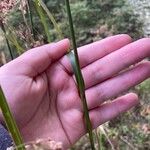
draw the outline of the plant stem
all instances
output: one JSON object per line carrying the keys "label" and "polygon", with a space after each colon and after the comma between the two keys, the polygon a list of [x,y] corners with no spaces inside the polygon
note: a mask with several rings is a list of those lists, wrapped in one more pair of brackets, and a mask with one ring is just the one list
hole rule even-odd
{"label": "plant stem", "polygon": [[34,43],[34,39],[32,38],[32,34],[30,28],[28,24],[28,22],[26,18],[26,16],[23,9],[24,5],[23,7],[24,3],[24,0],[20,0],[20,2],[22,9],[20,9],[21,11],[21,15],[22,13],[23,20],[26,26],[26,28],[28,32],[28,39],[27,37],[28,43]]}
{"label": "plant stem", "polygon": [[10,55],[12,61],[14,58],[13,53],[11,47],[7,38],[5,38],[6,40],[7,45]]}
{"label": "plant stem", "polygon": [[58,34],[60,40],[61,39],[63,38],[63,35],[60,28],[55,19],[53,15],[48,8],[45,3],[41,0],[39,0],[39,2],[41,6],[46,13],[48,17],[52,23],[54,27]]}
{"label": "plant stem", "polygon": [[[8,40],[6,37],[6,36],[5,37],[7,46],[10,54],[11,60],[15,59],[14,58],[12,50]],[[0,25],[1,23],[1,28],[4,33],[6,35],[6,31],[3,23],[1,20]]]}
{"label": "plant stem", "polygon": [[24,50],[19,43],[19,42],[16,35],[15,30],[13,27],[6,26],[8,31],[7,35],[6,33],[5,36],[10,43],[11,41],[11,44],[15,46],[18,54],[21,55],[24,51]]}
{"label": "plant stem", "polygon": [[27,0],[28,10],[28,12],[30,20],[31,28],[34,39],[36,38],[34,30],[33,17],[31,11],[31,7],[30,0]]}
{"label": "plant stem", "polygon": [[[90,141],[92,150],[95,150],[94,142],[93,137],[92,129],[92,125],[90,120],[88,108],[85,94],[85,85],[83,77],[81,71],[79,63],[79,59],[77,49],[75,34],[74,30],[72,17],[71,12],[69,0],[65,0],[66,2],[67,13],[68,15],[70,27],[71,34],[73,46],[74,50],[74,61],[72,61],[72,66],[73,66],[76,79],[78,87],[80,97],[82,102],[84,113],[85,118],[85,122],[88,134],[89,134]],[[73,57],[73,54],[71,54],[72,55]]]}
{"label": "plant stem", "polygon": [[35,0],[35,5],[38,13],[43,26],[44,27],[45,33],[47,37],[47,40],[50,44],[51,40],[49,30],[47,21],[46,20],[46,19],[43,9],[40,4],[39,0]]}
{"label": "plant stem", "polygon": [[22,138],[21,137],[20,133],[15,121],[13,116],[11,112],[7,102],[0,86],[0,107],[2,111],[3,115],[4,116],[7,127],[10,132],[14,142],[16,146],[18,146],[23,145],[19,148],[16,149],[18,150],[25,150],[25,149]]}

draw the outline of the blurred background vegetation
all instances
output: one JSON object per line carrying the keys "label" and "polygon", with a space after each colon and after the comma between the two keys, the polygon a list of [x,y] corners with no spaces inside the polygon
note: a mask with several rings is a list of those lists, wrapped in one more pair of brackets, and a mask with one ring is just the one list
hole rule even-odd
{"label": "blurred background vegetation", "polygon": [[[127,33],[135,39],[143,37],[143,32],[142,27],[143,23],[138,18],[138,16],[133,13],[133,11],[126,2],[126,0],[79,0],[71,0],[71,5],[72,13],[74,20],[74,24],[76,31],[76,35],[78,46],[83,45],[114,34],[123,33]],[[7,15],[7,26],[11,28],[11,32],[15,32],[18,41],[23,49],[28,49],[32,47],[38,43],[47,43],[48,41],[45,34],[43,26],[39,18],[39,14],[35,8],[35,4],[31,1],[30,3],[31,7],[31,11],[33,19],[33,23],[35,36],[35,43],[33,43],[30,38],[30,34],[24,21],[22,12],[26,17],[29,23],[29,18],[26,12],[26,6],[20,6],[16,5],[13,10],[10,11],[9,15]],[[54,16],[59,26],[63,32],[64,37],[69,37],[70,33],[69,32],[68,22],[64,2],[63,0],[55,0],[57,1],[49,0],[43,0],[47,6]],[[50,34],[50,40],[53,41],[57,40],[58,36],[52,23],[48,19],[47,15],[45,15],[48,25],[48,29]],[[2,44],[0,49],[3,49],[5,45]]]}
{"label": "blurred background vegetation", "polygon": [[[71,8],[74,21],[74,25],[76,33],[77,42],[78,46],[84,45],[106,37],[121,33],[126,33],[130,35],[134,40],[144,37],[143,26],[143,20],[139,19],[139,16],[134,12],[132,8],[126,0],[71,0]],[[145,82],[131,90],[139,94],[141,100],[141,104],[129,112],[125,114],[120,116],[114,120],[107,123],[98,129],[98,138],[101,144],[101,150],[107,150],[111,149],[120,150],[148,150],[150,147],[150,91],[150,80],[145,81]],[[59,40],[58,35],[53,25],[45,13],[42,8],[43,15],[48,25],[48,29],[50,36],[48,40],[46,33],[45,35],[44,29],[40,15],[35,6],[34,1],[29,1],[31,14],[26,12],[27,4],[25,3],[21,5],[19,3],[13,6],[1,24],[1,28],[4,25],[6,32],[6,37],[8,38],[12,51],[14,57],[17,57],[18,55],[26,50],[49,42],[49,40],[52,42]],[[65,4],[63,0],[43,0],[43,1],[49,9],[63,33],[63,37],[70,37],[67,15],[65,7]],[[3,31],[1,29],[0,34],[0,51],[5,53],[6,58],[6,62],[10,60],[10,56]],[[75,149],[85,149],[85,150],[89,149],[90,144],[89,143],[86,136],[85,136],[76,144]],[[3,54],[1,56],[2,61],[1,64],[5,62]],[[31,18],[32,16],[33,28],[31,28],[32,25]]]}

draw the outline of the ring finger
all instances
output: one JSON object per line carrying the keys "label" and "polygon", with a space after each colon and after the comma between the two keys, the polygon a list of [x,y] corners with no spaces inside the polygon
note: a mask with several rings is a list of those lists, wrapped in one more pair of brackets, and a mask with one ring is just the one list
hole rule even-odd
{"label": "ring finger", "polygon": [[117,76],[110,79],[104,82],[86,90],[86,93],[87,101],[89,109],[93,109],[93,108],[97,107],[105,101],[117,96],[123,92],[127,91],[130,88],[138,84],[144,80],[150,77],[150,62],[145,62],[138,65],[127,71],[122,73]]}

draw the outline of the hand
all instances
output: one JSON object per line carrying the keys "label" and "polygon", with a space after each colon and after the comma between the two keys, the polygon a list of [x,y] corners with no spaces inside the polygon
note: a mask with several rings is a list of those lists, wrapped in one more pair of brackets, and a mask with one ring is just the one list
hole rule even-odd
{"label": "hand", "polygon": [[[81,102],[80,99],[69,60],[65,54],[67,49],[69,48],[69,41],[66,39],[56,43],[50,44],[30,50],[11,62],[0,68],[0,83],[19,127],[25,142],[31,141],[40,138],[50,138],[53,140],[63,142],[64,149],[68,148],[70,145],[75,143],[80,137],[86,133]],[[90,116],[93,128],[95,128],[109,120],[126,111],[138,103],[138,99],[136,95],[132,93],[119,97],[108,103],[106,101],[117,96],[131,87],[136,85],[150,77],[150,62],[146,61],[133,66],[129,69],[125,69],[142,60],[150,55],[150,39],[147,38],[131,43],[131,38],[127,35],[117,35],[85,46],[78,49],[79,53],[80,63],[86,86],[86,94],[89,111]]]}

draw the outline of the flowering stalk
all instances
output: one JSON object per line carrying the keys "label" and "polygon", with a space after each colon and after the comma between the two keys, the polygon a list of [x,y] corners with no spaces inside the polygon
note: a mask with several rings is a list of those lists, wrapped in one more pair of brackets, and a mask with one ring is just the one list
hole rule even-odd
{"label": "flowering stalk", "polygon": [[26,0],[20,0],[20,8],[19,8],[21,12],[23,19],[24,22],[26,26],[26,30],[28,31],[28,40],[27,38],[29,44],[30,43],[34,43],[34,39],[32,37],[32,33],[30,32],[32,32],[29,25],[28,26],[28,22],[26,18],[26,15],[27,11],[26,13],[28,3],[27,2]]}

